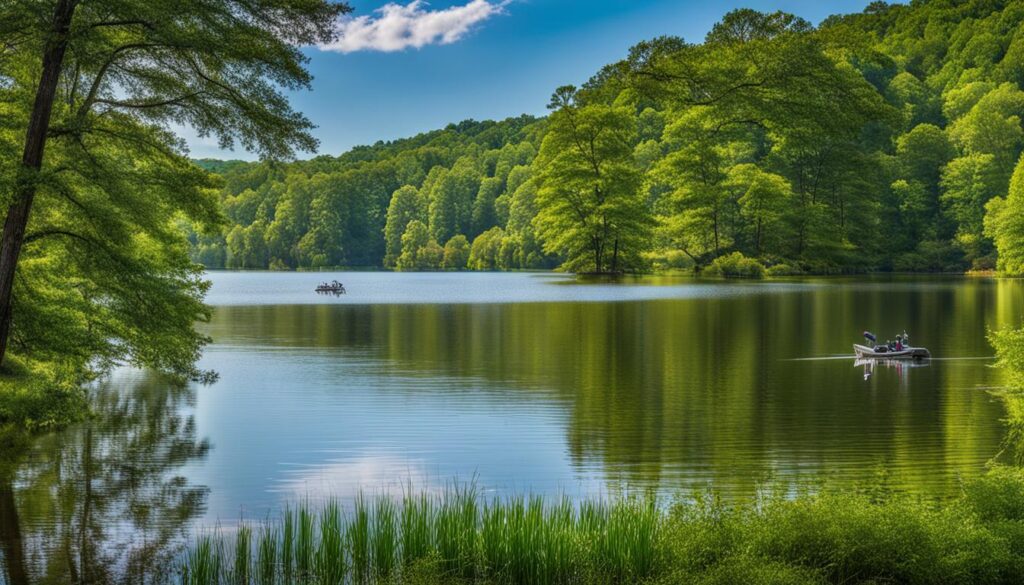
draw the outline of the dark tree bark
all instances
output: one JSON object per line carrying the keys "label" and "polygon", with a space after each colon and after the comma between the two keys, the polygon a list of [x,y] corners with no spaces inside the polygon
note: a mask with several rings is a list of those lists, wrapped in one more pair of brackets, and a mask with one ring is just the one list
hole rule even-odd
{"label": "dark tree bark", "polygon": [[618,273],[618,266],[619,244],[619,239],[615,238],[614,243],[611,272],[613,273]]}
{"label": "dark tree bark", "polygon": [[0,241],[0,365],[2,365],[8,345],[12,318],[12,294],[14,279],[34,198],[37,190],[38,174],[42,167],[43,158],[53,105],[67,47],[70,27],[78,0],[59,0],[55,7],[51,30],[42,57],[42,71],[27,129],[20,174],[16,184],[13,201],[7,212]]}

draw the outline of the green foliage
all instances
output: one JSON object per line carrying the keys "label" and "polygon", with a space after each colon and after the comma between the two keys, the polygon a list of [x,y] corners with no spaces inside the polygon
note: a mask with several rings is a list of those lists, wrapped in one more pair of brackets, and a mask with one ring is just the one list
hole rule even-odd
{"label": "green foliage", "polygon": [[942,201],[945,212],[951,221],[957,225],[956,241],[967,257],[976,264],[986,262],[986,258],[991,255],[993,247],[984,230],[985,211],[987,203],[1004,191],[1004,185],[993,156],[989,154],[968,154],[950,161],[942,170],[941,186],[943,190]]}
{"label": "green foliage", "polygon": [[504,266],[501,251],[502,243],[505,237],[505,232],[498,226],[484,232],[474,239],[468,260],[468,266],[471,270],[486,271],[498,270]]}
{"label": "green foliage", "polygon": [[396,268],[400,270],[435,270],[441,268],[444,257],[444,251],[430,235],[427,226],[419,220],[414,220],[409,222],[401,239],[401,246],[402,252],[396,263]]}
{"label": "green foliage", "polygon": [[8,359],[0,373],[0,432],[7,428],[34,431],[51,430],[80,418],[86,406],[85,393],[81,386],[81,372],[73,368],[63,368],[52,363],[30,361],[14,357]]}
{"label": "green foliage", "polygon": [[[0,120],[0,209],[12,227],[27,216],[20,256],[2,260],[3,282],[13,282],[9,341],[0,327],[0,358],[10,370],[12,353],[28,366],[24,385],[3,395],[0,418],[42,428],[67,418],[74,386],[121,363],[150,368],[181,378],[199,376],[195,363],[206,340],[193,326],[210,317],[202,301],[208,285],[189,253],[213,264],[266,267],[271,259],[290,266],[295,252],[284,245],[285,235],[303,228],[301,196],[276,222],[266,214],[254,190],[242,189],[228,208],[249,222],[227,226],[217,196],[224,182],[207,172],[249,169],[249,164],[206,162],[204,169],[186,158],[184,143],[167,128],[183,124],[227,147],[239,145],[269,158],[291,158],[297,150],[315,150],[310,121],[290,108],[284,92],[308,87],[310,79],[300,47],[333,39],[335,18],[349,10],[346,4],[311,0],[257,0],[245,3],[205,0],[171,4],[128,1],[108,4],[32,0],[0,4]],[[39,78],[45,69],[58,79],[54,93],[49,96]],[[53,108],[42,127],[29,126],[29,114]],[[35,137],[46,145],[38,165],[29,162]],[[4,249],[19,250],[18,235],[5,238]],[[66,18],[68,33],[54,32]],[[182,224],[196,230],[186,239]],[[274,14],[274,26],[266,26],[267,14]],[[6,296],[0,309],[8,316]],[[317,241],[318,254],[328,247]]]}
{"label": "green foliage", "polygon": [[635,117],[627,108],[599,105],[577,105],[573,88],[564,88],[563,95],[556,94],[558,110],[553,114],[538,157],[539,165],[536,226],[546,251],[564,258],[561,268],[574,271],[613,272],[641,267],[640,255],[648,245],[651,219],[638,192],[641,174],[633,158],[633,147],[637,139]]}
{"label": "green foliage", "polygon": [[997,197],[990,200],[986,206],[987,213],[984,222],[986,235],[992,239],[999,254],[997,266],[1000,272],[1010,275],[1024,275],[1024,157],[1023,155],[1010,182],[1009,191],[1006,197]]}
{"label": "green foliage", "polygon": [[385,266],[394,266],[402,252],[402,237],[409,222],[419,218],[423,215],[419,207],[420,198],[416,188],[406,185],[395,191],[391,197],[387,212],[387,218],[384,230],[386,254],[384,258]]}
{"label": "green foliage", "polygon": [[769,277],[775,277],[794,276],[802,274],[802,271],[797,268],[785,263],[779,263],[766,268],[765,275]]}
{"label": "green foliage", "polygon": [[[669,37],[638,43],[622,61],[604,67],[580,89],[560,88],[552,102],[554,112],[544,121],[525,117],[496,122],[464,122],[410,139],[358,148],[346,154],[285,165],[202,162],[226,178],[221,197],[233,226],[220,235],[191,234],[193,258],[211,266],[311,266],[331,264],[396,266],[407,222],[419,219],[438,244],[463,233],[470,242],[498,227],[504,235],[480,240],[478,269],[560,268],[581,271],[646,270],[649,259],[685,256],[688,261],[656,264],[705,266],[732,251],[804,272],[986,269],[997,261],[992,232],[983,228],[987,202],[1007,193],[1010,174],[1024,147],[1024,68],[1014,56],[1024,56],[1024,12],[1011,3],[872,4],[863,13],[831,17],[816,28],[793,15],[740,10],[727,13],[700,45]],[[322,186],[303,191],[316,175],[345,176],[344,186],[329,196]],[[297,210],[309,191],[310,205],[322,207],[317,224]]]}
{"label": "green foliage", "polygon": [[706,276],[713,276],[731,278],[744,278],[759,279],[764,277],[765,273],[765,267],[755,259],[745,257],[741,252],[734,252],[733,253],[723,256],[717,258],[704,268],[701,273]]}
{"label": "green foliage", "polygon": [[[322,582],[413,583],[471,582],[494,583],[700,583],[705,584],[944,583],[998,584],[1019,582],[1024,576],[1024,474],[1017,468],[997,466],[978,479],[966,481],[960,497],[939,504],[868,486],[861,490],[836,491],[825,485],[816,492],[765,489],[757,500],[726,505],[712,494],[698,493],[667,508],[648,498],[582,501],[516,496],[484,501],[474,486],[450,486],[439,495],[407,495],[398,501],[383,496],[371,502],[359,495],[353,513],[342,519],[335,502],[316,512],[303,505],[298,512],[319,537],[306,542],[287,529],[289,515],[279,520],[285,527],[260,532],[282,540],[261,547],[282,550],[315,551],[311,572],[303,572],[288,559],[274,568],[278,583]],[[230,582],[222,569],[230,563],[240,575],[242,562],[252,562],[253,555],[241,549],[249,540],[216,534],[203,536],[188,549],[183,568],[183,582],[198,585]],[[222,551],[234,548],[233,559]],[[339,538],[349,545],[333,544]]]}
{"label": "green foliage", "polygon": [[444,245],[443,267],[447,270],[462,270],[467,268],[471,253],[470,245],[467,239],[464,235],[459,234],[453,237]]}

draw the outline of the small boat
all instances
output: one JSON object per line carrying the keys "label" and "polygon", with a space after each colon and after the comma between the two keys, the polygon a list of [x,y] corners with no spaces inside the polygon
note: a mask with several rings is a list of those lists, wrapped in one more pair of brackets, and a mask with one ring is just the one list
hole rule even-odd
{"label": "small boat", "polygon": [[319,293],[336,295],[345,294],[346,291],[342,283],[335,280],[329,283],[322,283],[315,288],[315,292]]}
{"label": "small boat", "polygon": [[921,347],[915,347],[905,346],[900,350],[892,349],[885,345],[879,345],[872,347],[856,344],[852,344],[857,358],[864,359],[923,359],[931,357],[928,349]]}
{"label": "small boat", "polygon": [[[896,343],[877,344],[870,346],[853,344],[854,351],[857,358],[862,359],[925,359],[931,357],[928,349],[921,347],[913,347],[906,344],[909,339],[908,335],[905,331],[900,335],[896,335]],[[863,334],[866,340],[874,344],[877,340],[874,334],[866,331]]]}

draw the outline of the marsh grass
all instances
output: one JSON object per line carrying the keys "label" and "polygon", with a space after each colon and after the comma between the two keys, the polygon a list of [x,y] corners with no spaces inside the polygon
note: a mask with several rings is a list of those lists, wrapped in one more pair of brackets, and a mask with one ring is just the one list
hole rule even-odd
{"label": "marsh grass", "polygon": [[235,583],[243,584],[247,584],[251,582],[252,559],[252,528],[248,525],[244,523],[240,525],[236,534],[234,558],[234,567],[230,580]]}
{"label": "marsh grass", "polygon": [[889,490],[806,491],[798,493],[769,490],[748,502],[727,504],[711,495],[697,494],[667,507],[648,497],[574,501],[528,496],[485,499],[474,486],[452,486],[436,495],[406,493],[401,499],[357,497],[348,513],[333,499],[315,511],[306,503],[285,511],[276,523],[254,531],[240,527],[233,538],[220,533],[200,535],[184,556],[182,582],[191,585],[234,583],[324,584],[331,583],[493,583],[497,584],[756,583],[772,584],[943,583],[1001,584],[1024,582],[1024,470],[997,466],[981,478],[964,483],[963,494],[955,501],[930,502]]}
{"label": "marsh grass", "polygon": [[268,523],[261,526],[258,539],[256,582],[260,585],[273,585],[276,581],[279,563],[279,546],[280,538],[277,530]]}
{"label": "marsh grass", "polygon": [[[230,542],[228,535],[205,536],[196,541],[185,557],[184,580],[190,585],[225,583],[381,583],[411,580],[414,575],[433,575],[428,579],[465,582],[482,581],[515,584],[548,584],[582,582],[585,575],[600,576],[606,583],[650,577],[653,565],[635,560],[654,558],[660,522],[628,524],[633,513],[642,507],[630,500],[608,503],[585,502],[579,509],[567,497],[548,502],[539,496],[484,500],[475,485],[452,485],[438,496],[408,492],[401,498],[356,496],[348,515],[334,499],[314,511],[307,501],[285,510],[276,525],[259,527],[254,546],[252,526],[243,526],[236,531],[230,560],[220,553]],[[660,518],[655,501],[643,500],[643,509]],[[593,563],[607,554],[616,561]],[[616,546],[626,547],[621,553],[613,550]]]}

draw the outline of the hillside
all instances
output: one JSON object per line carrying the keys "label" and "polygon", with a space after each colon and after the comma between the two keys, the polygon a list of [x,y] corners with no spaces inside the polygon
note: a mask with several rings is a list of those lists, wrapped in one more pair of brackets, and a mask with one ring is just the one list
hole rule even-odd
{"label": "hillside", "polygon": [[467,121],[411,138],[361,147],[340,155],[284,164],[201,161],[202,166],[224,177],[222,200],[229,223],[222,233],[192,236],[194,260],[214,268],[396,267],[402,269],[508,269],[561,267],[581,271],[706,266],[737,251],[778,271],[955,270],[996,268],[998,239],[1014,231],[999,197],[1006,196],[1024,144],[1021,116],[1024,111],[1024,6],[1015,2],[913,2],[907,5],[872,4],[863,13],[830,17],[817,27],[791,15],[740,10],[727,14],[700,44],[665,37],[637,44],[623,61],[606,66],[581,88],[560,88],[552,101],[552,115],[542,120],[525,116],[498,122]]}

